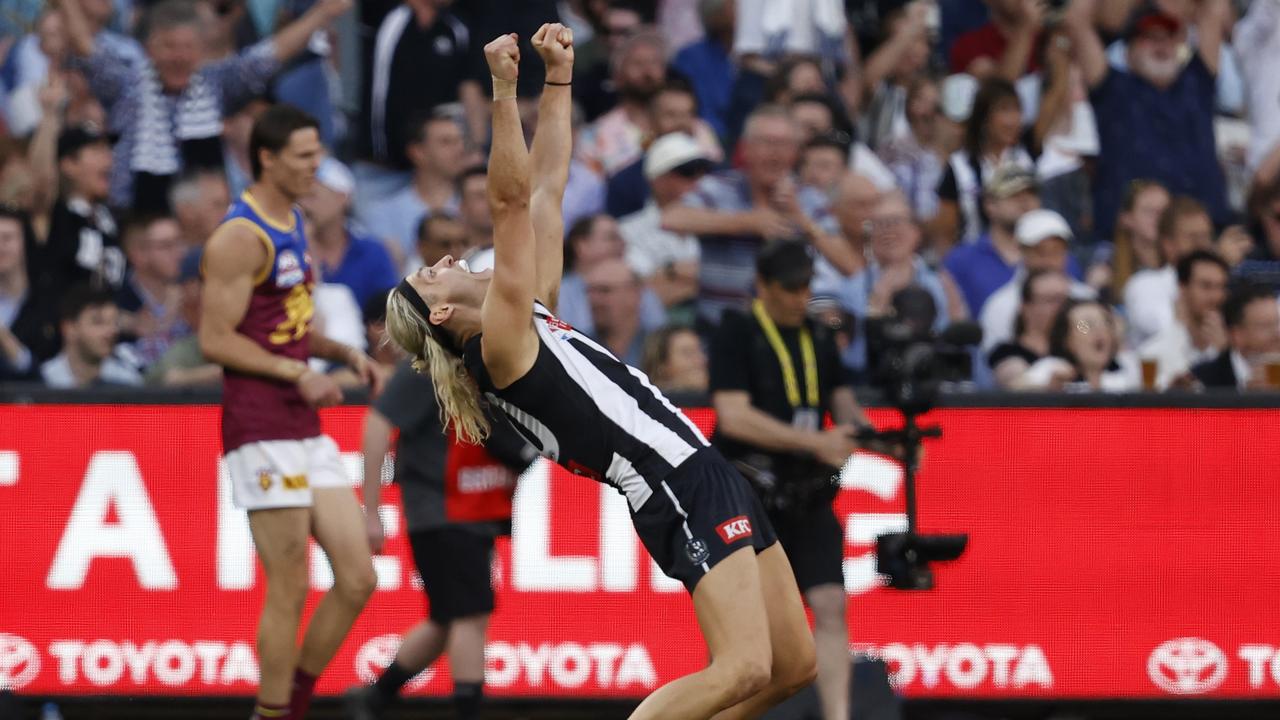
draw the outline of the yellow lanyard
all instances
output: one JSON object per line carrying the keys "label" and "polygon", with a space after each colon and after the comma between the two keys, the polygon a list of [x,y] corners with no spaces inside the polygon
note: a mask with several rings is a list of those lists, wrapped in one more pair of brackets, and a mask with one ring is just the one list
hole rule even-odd
{"label": "yellow lanyard", "polygon": [[[787,399],[793,408],[800,407],[801,401],[798,383],[791,356],[783,341],[775,324],[765,311],[762,301],[754,300],[752,309],[779,361],[782,370]],[[818,375],[815,350],[812,337],[806,326],[801,325],[799,339],[804,367],[808,406],[816,409],[820,405]]]}

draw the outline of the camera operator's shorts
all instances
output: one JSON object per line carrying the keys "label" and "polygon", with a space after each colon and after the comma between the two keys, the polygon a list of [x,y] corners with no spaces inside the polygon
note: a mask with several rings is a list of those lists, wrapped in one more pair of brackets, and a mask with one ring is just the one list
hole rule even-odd
{"label": "camera operator's shorts", "polygon": [[802,592],[824,584],[835,584],[843,586],[843,557],[844,535],[831,505],[827,503],[804,512],[771,517],[777,536],[789,558],[799,587]]}
{"label": "camera operator's shorts", "polygon": [[645,547],[665,574],[682,582],[691,594],[699,580],[719,562],[741,548],[751,547],[758,553],[773,545],[777,539],[767,515],[748,482],[712,447],[701,449],[675,469],[638,511],[631,513],[635,528]]}
{"label": "camera operator's shorts", "polygon": [[300,440],[273,440],[249,442],[224,455],[231,486],[233,503],[237,507],[248,511],[279,508],[308,507],[312,506],[312,490],[316,488],[349,488],[351,484],[342,465],[337,444],[325,434]]}
{"label": "camera operator's shorts", "polygon": [[436,529],[415,531],[408,536],[414,560],[423,583],[429,606],[428,618],[443,626],[454,620],[493,612],[495,604],[491,580],[491,561],[494,544],[494,536],[482,530],[455,526],[445,526]]}

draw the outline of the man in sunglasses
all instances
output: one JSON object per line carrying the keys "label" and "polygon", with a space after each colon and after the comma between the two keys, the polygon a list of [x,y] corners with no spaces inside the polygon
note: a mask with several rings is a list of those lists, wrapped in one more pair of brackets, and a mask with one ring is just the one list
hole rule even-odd
{"label": "man in sunglasses", "polygon": [[676,132],[659,137],[650,147],[643,161],[644,175],[649,184],[650,196],[642,209],[621,219],[618,229],[626,244],[626,260],[629,266],[650,285],[666,307],[670,308],[693,298],[697,291],[698,263],[700,253],[697,237],[670,232],[661,228],[661,217],[663,209],[676,203],[711,169],[711,161],[706,151],[689,135]]}

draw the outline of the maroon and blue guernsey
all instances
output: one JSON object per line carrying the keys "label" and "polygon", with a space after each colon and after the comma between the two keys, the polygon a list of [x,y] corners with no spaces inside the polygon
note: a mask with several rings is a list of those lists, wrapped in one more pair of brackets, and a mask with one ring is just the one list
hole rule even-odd
{"label": "maroon and blue guernsey", "polygon": [[[223,224],[237,224],[252,230],[267,249],[267,262],[256,278],[251,299],[243,319],[236,330],[273,354],[306,362],[309,357],[309,334],[314,311],[312,295],[314,280],[307,253],[301,214],[297,208],[291,209],[291,226],[283,227],[267,218],[247,190],[229,209]],[[225,369],[222,408],[222,432],[224,452],[230,452],[245,444],[258,441],[303,439],[318,436],[320,432],[319,415],[305,401],[294,383]]]}

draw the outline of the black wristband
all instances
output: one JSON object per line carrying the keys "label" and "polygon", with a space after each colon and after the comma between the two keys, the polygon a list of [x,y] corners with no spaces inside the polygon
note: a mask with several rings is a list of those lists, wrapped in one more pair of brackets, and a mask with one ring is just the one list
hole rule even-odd
{"label": "black wristband", "polygon": [[546,85],[560,87],[567,87],[573,84],[570,82],[555,82],[547,80],[543,82]]}

